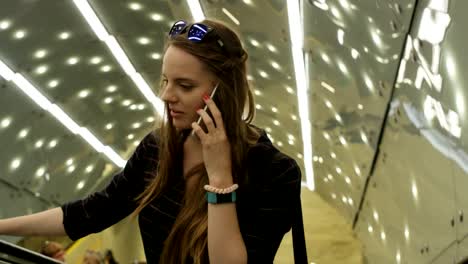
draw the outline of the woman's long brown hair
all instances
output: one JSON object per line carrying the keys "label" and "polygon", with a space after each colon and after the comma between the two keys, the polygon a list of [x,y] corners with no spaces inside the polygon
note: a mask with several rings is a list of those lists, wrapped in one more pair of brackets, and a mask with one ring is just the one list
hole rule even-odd
{"label": "woman's long brown hair", "polygon": [[[214,29],[201,43],[195,43],[188,40],[185,35],[180,35],[167,39],[166,50],[170,46],[180,48],[198,58],[208,70],[215,74],[219,79],[220,83],[214,100],[221,112],[227,136],[231,145],[232,168],[232,174],[235,181],[242,187],[247,181],[247,172],[244,165],[249,147],[255,144],[260,135],[259,131],[248,125],[253,121],[255,113],[254,99],[247,80],[246,62],[248,57],[236,33],[220,22],[205,19],[202,23]],[[188,179],[194,175],[202,175],[196,181],[194,190],[189,196],[186,191],[181,210],[176,218],[174,225],[167,239],[160,259],[160,263],[186,263],[187,260],[191,260],[195,263],[208,263],[207,236],[207,203],[205,199],[203,185],[208,183],[208,178],[204,163],[200,163],[193,167],[184,178]],[[190,130],[177,131],[174,127],[166,104],[164,117],[166,121],[162,120],[160,124],[156,125],[160,139],[159,150],[159,163],[153,181],[149,183],[144,192],[137,199],[139,205],[132,215],[136,216],[152,201],[157,198],[178,181],[182,180],[184,176],[176,173],[182,166],[183,146],[184,141]],[[219,46],[218,39],[223,41],[224,46]]]}

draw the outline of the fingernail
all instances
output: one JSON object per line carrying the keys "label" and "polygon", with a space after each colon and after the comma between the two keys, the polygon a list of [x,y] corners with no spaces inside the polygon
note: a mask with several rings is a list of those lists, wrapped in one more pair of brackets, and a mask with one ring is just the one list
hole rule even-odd
{"label": "fingernail", "polygon": [[210,97],[206,94],[204,94],[203,97],[204,100],[208,100],[209,98]]}

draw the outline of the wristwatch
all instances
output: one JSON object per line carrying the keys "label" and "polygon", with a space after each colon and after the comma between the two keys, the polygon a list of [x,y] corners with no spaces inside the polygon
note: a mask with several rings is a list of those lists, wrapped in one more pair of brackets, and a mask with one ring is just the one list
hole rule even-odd
{"label": "wristwatch", "polygon": [[213,204],[233,203],[237,201],[236,200],[237,196],[235,191],[230,193],[224,194],[220,194],[208,191],[207,193],[206,191],[206,198],[208,203]]}

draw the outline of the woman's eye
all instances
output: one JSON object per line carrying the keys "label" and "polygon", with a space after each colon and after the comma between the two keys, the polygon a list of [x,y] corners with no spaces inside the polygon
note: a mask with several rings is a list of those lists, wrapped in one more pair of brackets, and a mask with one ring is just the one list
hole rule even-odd
{"label": "woman's eye", "polygon": [[189,89],[193,87],[192,85],[184,84],[180,84],[181,87],[185,89]]}

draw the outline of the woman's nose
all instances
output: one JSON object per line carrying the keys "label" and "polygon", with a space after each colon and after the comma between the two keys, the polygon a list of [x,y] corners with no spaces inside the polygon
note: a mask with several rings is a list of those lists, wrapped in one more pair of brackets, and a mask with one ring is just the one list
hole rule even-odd
{"label": "woman's nose", "polygon": [[176,99],[174,94],[173,91],[172,91],[166,87],[163,92],[161,98],[164,101],[174,101]]}

